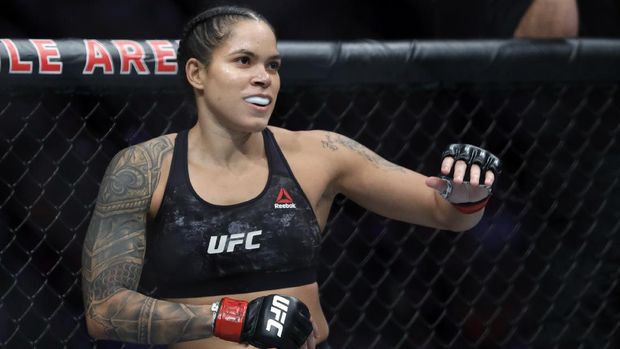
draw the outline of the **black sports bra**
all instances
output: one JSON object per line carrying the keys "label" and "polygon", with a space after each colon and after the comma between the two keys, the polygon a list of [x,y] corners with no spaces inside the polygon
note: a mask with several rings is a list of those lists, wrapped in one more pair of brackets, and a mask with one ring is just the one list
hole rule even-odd
{"label": "black sports bra", "polygon": [[[154,297],[173,298],[195,297],[241,293],[303,285],[315,282],[320,240],[320,230],[313,210],[270,131],[266,129],[262,132],[269,168],[267,185],[257,197],[242,203],[224,206],[211,204],[199,197],[190,184],[188,168],[188,130],[180,132],[176,138],[170,172],[161,205],[156,217],[147,224],[145,261],[139,287],[140,291]],[[208,178],[204,181],[216,183]]]}

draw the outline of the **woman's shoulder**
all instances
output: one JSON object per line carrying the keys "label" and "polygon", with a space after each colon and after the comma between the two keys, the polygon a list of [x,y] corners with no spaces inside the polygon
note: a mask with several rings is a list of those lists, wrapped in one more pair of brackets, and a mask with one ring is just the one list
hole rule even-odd
{"label": "woman's shoulder", "polygon": [[274,127],[270,127],[280,148],[289,160],[298,160],[307,164],[316,164],[320,163],[321,168],[327,171],[330,169],[336,172],[340,171],[344,166],[348,166],[350,156],[348,152],[338,151],[342,147],[334,142],[345,136],[334,132],[322,130],[291,131],[286,129]]}
{"label": "woman's shoulder", "polygon": [[146,149],[151,149],[159,151],[163,148],[173,147],[177,134],[178,133],[170,133],[172,134],[167,134],[159,136],[131,146],[132,147],[136,147]]}
{"label": "woman's shoulder", "polygon": [[284,151],[295,152],[302,152],[305,154],[316,154],[322,157],[333,158],[337,161],[341,161],[343,157],[348,158],[350,152],[340,151],[340,149],[356,150],[358,148],[362,148],[362,146],[353,140],[341,134],[332,131],[320,130],[315,130],[293,131],[281,128],[270,126],[269,128],[273,133],[279,145]]}
{"label": "woman's shoulder", "polygon": [[311,150],[321,146],[323,140],[327,138],[329,134],[333,134],[332,132],[321,130],[308,130],[294,131],[283,128],[273,126],[269,126],[269,130],[273,133],[278,143],[281,148],[293,151],[294,150]]}
{"label": "woman's shoulder", "polygon": [[321,168],[323,173],[336,175],[341,172],[349,163],[346,152],[336,151],[338,149],[333,143],[337,137],[343,137],[338,134],[330,131],[320,130],[314,130],[294,131],[270,126],[269,128],[273,133],[280,148],[286,157],[289,163],[303,167]]}
{"label": "woman's shoulder", "polygon": [[123,149],[124,151],[128,150],[139,151],[145,151],[154,154],[159,153],[163,151],[165,152],[168,148],[173,148],[177,133],[171,133],[152,138],[143,142],[128,146],[127,148]]}
{"label": "woman's shoulder", "polygon": [[120,150],[114,157],[111,162],[111,164],[119,162],[146,165],[146,169],[151,169],[154,167],[159,167],[166,156],[171,156],[176,136],[176,133],[172,134],[168,134],[156,137],[143,142],[132,145]]}

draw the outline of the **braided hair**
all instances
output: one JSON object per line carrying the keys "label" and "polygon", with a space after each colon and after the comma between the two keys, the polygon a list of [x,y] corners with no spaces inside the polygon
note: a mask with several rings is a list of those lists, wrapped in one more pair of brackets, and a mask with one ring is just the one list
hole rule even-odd
{"label": "braided hair", "polygon": [[190,58],[196,58],[204,64],[209,65],[212,55],[213,50],[217,48],[229,37],[234,25],[243,20],[254,20],[266,23],[275,32],[273,26],[261,15],[252,10],[246,8],[234,6],[222,6],[209,9],[199,14],[188,22],[185,26],[179,45],[177,55],[179,69],[182,77],[185,77],[185,65]]}

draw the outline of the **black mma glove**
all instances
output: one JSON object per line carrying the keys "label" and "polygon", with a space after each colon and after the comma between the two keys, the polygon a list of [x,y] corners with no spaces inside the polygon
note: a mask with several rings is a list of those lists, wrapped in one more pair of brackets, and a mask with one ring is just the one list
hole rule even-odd
{"label": "black mma glove", "polygon": [[[440,195],[450,202],[463,213],[473,213],[478,211],[485,207],[493,190],[493,186],[488,186],[484,184],[487,170],[493,172],[496,180],[501,171],[501,162],[498,157],[486,150],[469,144],[450,144],[442,154],[442,160],[447,157],[451,157],[455,160],[449,174],[439,177],[446,181],[446,185],[440,193]],[[467,167],[463,180],[463,184],[455,187],[453,183],[454,169],[455,165],[458,160],[462,160],[466,163]],[[480,176],[477,186],[470,186],[470,169],[473,164],[477,164],[480,168]]]}
{"label": "black mma glove", "polygon": [[214,312],[214,335],[225,340],[241,343],[246,343],[259,348],[299,349],[312,332],[312,325],[309,311],[306,305],[295,297],[282,295],[270,295],[265,297],[260,297],[249,302],[231,299],[225,297],[219,303],[215,303],[212,308]]}

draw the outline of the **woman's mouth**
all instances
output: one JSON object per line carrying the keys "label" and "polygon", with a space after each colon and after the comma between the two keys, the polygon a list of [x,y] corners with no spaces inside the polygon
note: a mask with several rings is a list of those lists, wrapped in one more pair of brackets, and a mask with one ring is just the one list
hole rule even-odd
{"label": "woman's mouth", "polygon": [[260,107],[264,107],[268,106],[271,102],[271,98],[262,96],[251,96],[244,98],[245,101],[256,106]]}

